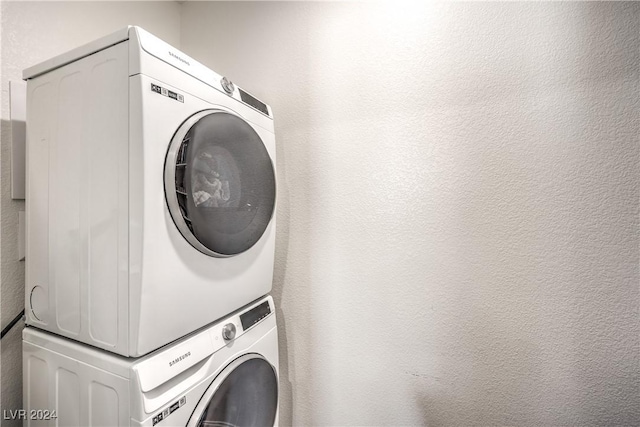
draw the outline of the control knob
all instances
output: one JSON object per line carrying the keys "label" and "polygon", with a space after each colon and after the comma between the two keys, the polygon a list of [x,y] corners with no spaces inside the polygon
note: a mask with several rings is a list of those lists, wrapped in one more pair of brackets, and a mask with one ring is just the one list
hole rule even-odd
{"label": "control knob", "polygon": [[222,87],[228,94],[232,94],[234,92],[235,88],[234,84],[226,77],[223,77],[220,82]]}
{"label": "control knob", "polygon": [[234,324],[233,323],[229,323],[224,326],[222,331],[222,335],[225,340],[231,340],[235,338],[236,334],[236,328]]}

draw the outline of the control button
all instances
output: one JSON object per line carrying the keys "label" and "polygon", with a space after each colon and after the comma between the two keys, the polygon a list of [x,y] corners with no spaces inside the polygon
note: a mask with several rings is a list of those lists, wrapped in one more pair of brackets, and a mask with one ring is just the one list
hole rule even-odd
{"label": "control button", "polygon": [[225,77],[224,76],[221,80],[221,84],[223,88],[228,94],[232,94],[234,92],[235,88],[234,84],[227,78]]}
{"label": "control button", "polygon": [[230,323],[229,323],[224,326],[222,331],[222,335],[225,340],[231,340],[235,338],[236,334],[236,328],[234,324]]}

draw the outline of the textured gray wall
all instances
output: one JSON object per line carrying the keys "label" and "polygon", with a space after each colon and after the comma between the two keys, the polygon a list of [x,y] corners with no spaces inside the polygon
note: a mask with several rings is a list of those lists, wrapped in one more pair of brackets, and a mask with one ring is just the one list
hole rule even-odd
{"label": "textured gray wall", "polygon": [[282,422],[298,425],[640,425],[638,176],[640,3],[458,3],[426,6],[391,2],[385,4],[311,3],[219,3],[187,2],[182,5],[182,49],[272,105],[276,116],[279,176],[278,251],[274,294],[279,305],[282,373]]}
{"label": "textured gray wall", "polygon": [[[22,80],[23,69],[129,25],[140,25],[171,43],[180,46],[180,5],[175,2],[20,2],[2,1],[0,5],[1,15],[0,69],[1,97],[1,174],[2,180],[0,204],[1,231],[0,240],[0,284],[0,315],[3,328],[24,306],[24,262],[17,262],[18,210],[24,210],[24,201],[11,201],[10,188],[11,129],[9,122],[9,80]],[[2,341],[0,363],[1,387],[0,396],[2,409],[22,408],[22,386],[21,331],[23,323],[19,323]],[[2,425],[13,425],[8,421],[2,421]],[[23,423],[13,422],[17,426]]]}

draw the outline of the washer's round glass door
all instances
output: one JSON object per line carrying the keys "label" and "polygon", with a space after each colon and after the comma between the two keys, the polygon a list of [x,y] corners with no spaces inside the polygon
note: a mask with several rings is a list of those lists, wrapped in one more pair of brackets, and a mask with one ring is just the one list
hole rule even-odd
{"label": "washer's round glass door", "polygon": [[249,124],[237,115],[220,110],[207,110],[196,114],[183,123],[176,133],[170,145],[165,164],[165,190],[168,207],[174,222],[184,237],[198,250],[208,255],[222,257],[236,255],[249,249],[259,240],[270,223],[275,205],[276,190],[273,164],[261,138]]}
{"label": "washer's round glass door", "polygon": [[265,427],[274,425],[277,412],[278,400],[278,380],[274,369],[271,364],[257,354],[250,354],[240,357],[233,362],[211,384],[196,407],[188,426],[207,427],[240,427]]}

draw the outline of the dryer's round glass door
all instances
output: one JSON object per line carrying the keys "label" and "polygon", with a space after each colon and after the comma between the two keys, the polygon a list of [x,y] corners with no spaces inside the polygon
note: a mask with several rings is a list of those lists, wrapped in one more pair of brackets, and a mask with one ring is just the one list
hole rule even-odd
{"label": "dryer's round glass door", "polygon": [[276,190],[273,164],[264,143],[256,131],[243,119],[233,114],[219,110],[208,110],[196,114],[185,121],[176,133],[170,145],[165,165],[165,190],[170,213],[176,225],[184,237],[197,249],[210,256],[232,256],[243,252],[252,247],[261,237],[270,223],[275,205]]}
{"label": "dryer's round glass door", "polygon": [[254,354],[241,357],[231,364],[211,385],[196,408],[189,426],[197,419],[196,426],[201,427],[241,426],[246,427],[258,427],[273,426],[276,418],[278,403],[278,380],[273,367],[264,359]]}

